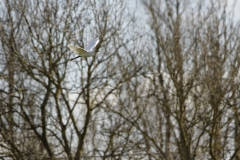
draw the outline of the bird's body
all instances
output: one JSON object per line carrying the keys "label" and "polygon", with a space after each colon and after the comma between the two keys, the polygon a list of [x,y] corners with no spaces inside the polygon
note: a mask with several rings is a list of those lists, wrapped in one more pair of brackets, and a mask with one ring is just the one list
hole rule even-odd
{"label": "bird's body", "polygon": [[88,51],[80,47],[72,46],[74,45],[69,44],[68,47],[69,48],[75,53],[76,53],[81,57],[89,57],[94,55],[94,51]]}
{"label": "bird's body", "polygon": [[75,59],[79,57],[87,57],[94,56],[95,52],[94,48],[95,48],[99,41],[99,39],[97,38],[93,40],[85,47],[84,46],[84,50],[83,48],[74,46],[70,44],[69,43],[68,48],[70,48],[73,52],[78,54],[79,56],[75,58],[71,59],[71,60]]}

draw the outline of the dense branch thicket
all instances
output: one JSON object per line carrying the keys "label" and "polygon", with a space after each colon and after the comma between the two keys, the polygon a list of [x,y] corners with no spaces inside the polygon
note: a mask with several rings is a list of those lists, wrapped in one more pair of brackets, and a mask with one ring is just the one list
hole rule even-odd
{"label": "dense branch thicket", "polygon": [[[124,0],[104,0],[100,1],[90,0],[71,1],[63,0],[36,1],[22,0],[3,0],[0,4],[0,142],[0,158],[21,160],[36,159],[156,159],[172,160],[225,159],[240,160],[240,71],[240,42],[239,25],[227,1],[219,1],[215,0],[190,2],[186,0],[142,0],[137,6],[135,10],[127,5],[135,5]],[[96,48],[96,55],[89,58],[80,58],[73,61],[69,61],[74,55],[66,46],[70,43],[82,46],[95,37],[99,37],[100,41]]]}

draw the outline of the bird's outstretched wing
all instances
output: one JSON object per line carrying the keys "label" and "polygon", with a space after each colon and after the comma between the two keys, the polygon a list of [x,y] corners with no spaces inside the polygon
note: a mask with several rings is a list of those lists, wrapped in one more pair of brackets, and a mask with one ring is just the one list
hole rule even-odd
{"label": "bird's outstretched wing", "polygon": [[89,43],[86,47],[83,48],[87,51],[92,51],[93,48],[96,47],[97,43],[98,45],[99,39],[97,38],[95,39],[94,39],[90,42]]}
{"label": "bird's outstretched wing", "polygon": [[89,54],[87,51],[80,47],[72,46],[74,45],[69,44],[68,47],[69,48],[74,52],[78,54],[79,56],[83,56],[83,57]]}

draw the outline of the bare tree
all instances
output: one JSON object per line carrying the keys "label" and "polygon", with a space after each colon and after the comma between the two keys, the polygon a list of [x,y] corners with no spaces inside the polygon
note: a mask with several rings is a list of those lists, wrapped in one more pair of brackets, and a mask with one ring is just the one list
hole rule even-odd
{"label": "bare tree", "polygon": [[[114,145],[111,139],[111,134],[101,138],[102,130],[101,126],[109,123],[110,117],[106,123],[103,117],[111,115],[103,113],[108,109],[107,104],[112,103],[116,90],[125,82],[136,76],[141,69],[141,65],[134,59],[135,54],[127,45],[138,40],[139,35],[129,34],[130,26],[134,23],[133,16],[129,15],[126,10],[124,1],[103,1],[99,2],[91,1],[44,1],[40,2],[36,1],[15,1],[7,0],[1,3],[2,10],[1,25],[1,32],[3,35],[1,38],[1,62],[4,67],[1,71],[1,141],[2,153],[14,159],[44,159],[48,158],[52,159],[57,158],[78,159],[82,157],[101,156],[109,157],[115,155],[113,147],[108,153],[108,148]],[[90,38],[100,36],[100,42],[96,49],[96,56],[89,59],[79,59],[74,62],[69,62],[70,54],[66,46],[70,42],[75,42],[82,47]],[[100,141],[102,144],[104,140],[106,145],[97,146]],[[117,128],[115,122],[111,127]],[[132,66],[132,62],[136,64]]]}
{"label": "bare tree", "polygon": [[227,2],[220,2],[212,1],[206,4],[199,1],[192,12],[191,7],[191,3],[187,1],[161,1],[147,0],[142,2],[149,14],[149,22],[152,33],[152,40],[155,41],[155,47],[152,63],[150,69],[156,76],[147,77],[153,86],[152,91],[148,93],[152,98],[156,108],[155,113],[159,113],[154,120],[161,122],[156,126],[152,126],[152,130],[163,129],[158,130],[160,136],[154,136],[147,138],[152,141],[158,139],[155,149],[159,154],[161,159],[209,159],[225,159],[230,156],[233,159],[237,158],[239,147],[230,147],[236,144],[233,128],[239,126],[235,124],[233,108],[240,105],[236,102],[239,98],[238,94],[239,86],[238,73],[239,56],[237,48],[239,47],[239,33],[238,35],[239,24],[234,23],[230,13],[227,10]]}

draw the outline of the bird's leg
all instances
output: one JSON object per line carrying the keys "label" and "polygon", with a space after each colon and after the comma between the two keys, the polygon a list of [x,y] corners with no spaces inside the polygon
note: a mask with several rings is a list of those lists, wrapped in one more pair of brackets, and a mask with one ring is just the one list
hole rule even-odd
{"label": "bird's leg", "polygon": [[72,61],[82,56],[77,56],[79,57],[71,58],[70,61]]}

